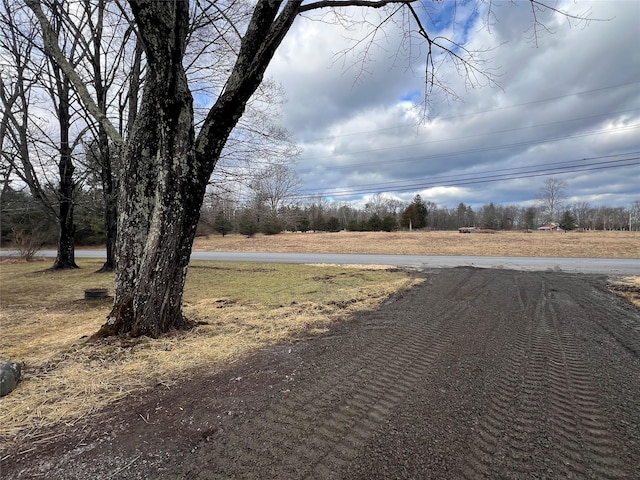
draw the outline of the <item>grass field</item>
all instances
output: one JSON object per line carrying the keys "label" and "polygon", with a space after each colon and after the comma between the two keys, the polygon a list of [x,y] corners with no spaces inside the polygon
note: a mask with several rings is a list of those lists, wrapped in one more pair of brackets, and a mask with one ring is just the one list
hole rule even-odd
{"label": "grass field", "polygon": [[287,233],[270,236],[260,235],[250,238],[238,235],[200,237],[196,239],[195,249],[201,251],[239,251],[272,252],[386,254],[500,256],[569,257],[614,258],[640,258],[640,232],[606,232],[598,231],[576,232],[538,232],[526,233],[522,231],[464,234],[434,231],[430,232],[391,232]]}
{"label": "grass field", "polygon": [[[266,345],[325,332],[332,322],[346,319],[355,312],[378,308],[383,301],[400,290],[409,288],[419,281],[407,273],[370,267],[355,267],[203,262],[193,262],[190,268],[185,295],[185,313],[202,324],[189,332],[177,332],[160,339],[108,339],[88,344],[87,339],[105,320],[113,299],[90,301],[83,300],[84,288],[106,287],[113,292],[113,275],[93,273],[101,266],[100,260],[79,260],[80,270],[55,272],[47,271],[51,261],[25,262],[6,260],[0,264],[0,323],[2,327],[0,358],[21,362],[24,366],[24,378],[16,391],[0,400],[0,442],[34,445],[49,438],[51,426],[62,427],[130,394],[160,385],[169,388],[187,372],[203,368],[214,371],[237,358]],[[289,252],[392,253],[436,255],[487,255],[640,258],[640,232],[531,233],[459,234],[455,232],[342,233],[287,234],[249,238],[237,236],[197,238],[195,250]],[[637,301],[640,284],[639,278],[617,279],[612,289]]]}

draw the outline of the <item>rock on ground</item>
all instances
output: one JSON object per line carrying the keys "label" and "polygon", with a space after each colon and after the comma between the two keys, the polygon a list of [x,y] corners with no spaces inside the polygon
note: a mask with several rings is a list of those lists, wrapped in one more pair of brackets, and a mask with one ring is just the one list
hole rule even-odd
{"label": "rock on ground", "polygon": [[21,377],[21,367],[18,363],[10,361],[4,361],[0,360],[0,397],[4,396],[12,392],[16,387]]}

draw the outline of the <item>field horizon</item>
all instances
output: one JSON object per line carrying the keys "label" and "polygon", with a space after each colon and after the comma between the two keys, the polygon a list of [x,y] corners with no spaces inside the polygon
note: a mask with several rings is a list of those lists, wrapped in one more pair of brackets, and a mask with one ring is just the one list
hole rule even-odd
{"label": "field horizon", "polygon": [[351,232],[343,231],[334,233],[320,232],[292,233],[288,232],[275,235],[257,235],[250,237],[237,234],[200,236],[194,241],[194,251],[260,252],[384,254],[476,256],[553,257],[586,258],[640,258],[640,232],[618,231],[548,232],[500,231],[488,233],[461,234],[453,231]]}

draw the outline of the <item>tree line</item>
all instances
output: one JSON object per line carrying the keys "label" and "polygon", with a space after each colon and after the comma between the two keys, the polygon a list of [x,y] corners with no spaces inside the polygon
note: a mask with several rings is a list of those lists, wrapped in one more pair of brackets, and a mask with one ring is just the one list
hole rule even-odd
{"label": "tree line", "polygon": [[[532,230],[551,220],[541,201],[534,206],[502,205],[490,203],[475,209],[463,202],[454,207],[440,206],[417,195],[409,204],[379,193],[362,206],[346,202],[333,202],[322,197],[303,203],[275,202],[264,194],[256,194],[251,202],[236,200],[209,193],[202,205],[196,236],[238,234],[250,236],[257,234],[275,235],[284,232],[394,231],[401,230],[456,230],[463,226],[475,226],[482,229],[501,230]],[[44,211],[42,205],[25,190],[14,190],[10,187],[3,190],[0,211],[0,225],[3,244],[21,242],[27,246],[55,245],[58,237],[58,223]],[[640,231],[640,200],[626,207],[593,206],[586,202],[564,203],[555,220],[562,229],[607,230],[625,230]],[[75,243],[79,245],[104,245],[107,238],[104,216],[105,205],[99,188],[77,191],[75,198]],[[55,191],[50,191],[49,196],[55,196]]]}
{"label": "tree line", "polygon": [[362,206],[346,202],[333,202],[327,199],[316,199],[304,204],[285,205],[273,212],[254,202],[247,204],[212,197],[205,200],[198,229],[200,235],[237,233],[249,236],[257,233],[276,234],[286,231],[306,232],[311,231],[336,232],[344,230],[351,231],[444,230],[457,230],[463,226],[474,226],[484,229],[500,230],[535,229],[549,222],[557,223],[562,229],[607,230],[625,230],[640,231],[640,200],[626,207],[592,206],[587,202],[565,203],[556,217],[550,217],[540,202],[533,206],[504,205],[489,203],[474,210],[471,206],[461,202],[455,207],[440,206],[430,201],[424,201],[419,194],[408,204],[393,198],[378,194]]}

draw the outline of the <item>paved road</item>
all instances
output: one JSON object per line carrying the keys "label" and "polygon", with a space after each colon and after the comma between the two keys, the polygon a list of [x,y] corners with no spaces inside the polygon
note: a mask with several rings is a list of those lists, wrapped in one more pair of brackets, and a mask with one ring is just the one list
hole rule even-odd
{"label": "paved road", "polygon": [[[576,273],[619,275],[640,275],[640,259],[616,259],[516,257],[445,256],[395,255],[340,254],[265,253],[251,252],[199,252],[192,253],[192,259],[196,260],[283,263],[311,263],[385,265],[391,265],[399,267],[434,268],[448,268],[462,266],[469,266],[481,268],[496,268],[526,271],[558,271]],[[106,253],[102,250],[76,250],[76,258],[104,258]],[[55,258],[55,250],[42,250],[39,255]],[[3,252],[4,255],[12,252]]]}

